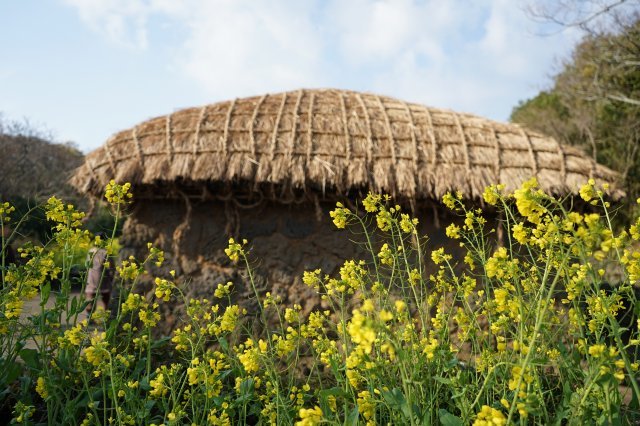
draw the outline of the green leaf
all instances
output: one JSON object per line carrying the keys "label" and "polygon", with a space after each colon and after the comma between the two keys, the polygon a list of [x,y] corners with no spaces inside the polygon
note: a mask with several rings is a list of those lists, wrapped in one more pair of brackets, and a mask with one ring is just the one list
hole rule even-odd
{"label": "green leaf", "polygon": [[352,426],[358,425],[358,421],[359,417],[358,407],[356,405],[351,411],[347,417],[345,423],[347,425],[354,425]]}
{"label": "green leaf", "polygon": [[341,388],[337,387],[333,387],[333,388],[321,390],[319,393],[320,397],[337,396],[342,396],[346,395],[344,390]]}
{"label": "green leaf", "polygon": [[338,387],[334,387],[332,388],[319,391],[319,401],[320,407],[324,413],[332,412],[331,411],[328,400],[330,396],[338,397],[340,396],[344,396],[345,394],[344,390]]}
{"label": "green leaf", "polygon": [[228,352],[229,349],[229,345],[226,339],[222,336],[221,335],[218,339],[218,341],[222,349],[226,352]]}
{"label": "green leaf", "polygon": [[[7,364],[2,365],[3,370],[2,376],[4,376],[4,386],[13,383],[19,376],[23,374],[23,368],[21,364],[14,361]],[[7,393],[11,391],[8,387],[6,387]]]}
{"label": "green leaf", "polygon": [[240,396],[236,400],[237,403],[241,404],[245,403],[251,399],[253,395],[254,386],[255,382],[253,378],[248,378],[241,382],[239,390]]}
{"label": "green leaf", "polygon": [[45,306],[49,298],[50,293],[51,289],[51,284],[50,282],[46,282],[41,288],[41,299],[40,306],[43,307]]}
{"label": "green leaf", "polygon": [[156,349],[166,345],[171,339],[171,337],[166,336],[164,337],[152,340],[151,347],[151,349]]}
{"label": "green leaf", "polygon": [[19,351],[19,355],[23,360],[28,367],[35,370],[39,368],[39,352],[35,349],[23,349]]}
{"label": "green leaf", "polygon": [[451,413],[445,409],[439,409],[439,417],[441,425],[446,426],[464,426],[463,420],[456,416]]}
{"label": "green leaf", "polygon": [[394,409],[401,409],[403,404],[407,404],[405,398],[401,391],[397,388],[382,392],[382,396],[390,407]]}
{"label": "green leaf", "polygon": [[452,383],[450,379],[438,376],[434,376],[433,379],[438,382],[446,385],[450,385]]}

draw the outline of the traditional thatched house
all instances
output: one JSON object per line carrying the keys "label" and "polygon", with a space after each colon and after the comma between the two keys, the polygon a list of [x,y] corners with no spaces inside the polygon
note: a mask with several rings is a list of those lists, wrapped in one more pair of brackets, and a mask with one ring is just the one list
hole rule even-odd
{"label": "traditional thatched house", "polygon": [[338,90],[303,90],[239,99],[180,111],[150,120],[115,135],[89,156],[72,181],[79,190],[99,197],[110,178],[133,183],[136,201],[124,228],[122,244],[129,249],[144,248],[149,240],[171,252],[173,265],[184,279],[189,281],[192,294],[210,294],[217,283],[232,280],[242,283],[241,275],[223,253],[230,235],[249,239],[253,247],[252,257],[259,260],[260,287],[308,307],[318,302],[300,282],[302,270],[320,267],[330,273],[343,258],[355,255],[357,250],[343,234],[336,233],[327,214],[337,200],[360,198],[369,191],[389,194],[412,207],[432,239],[442,240],[444,232],[433,227],[442,212],[437,202],[448,190],[460,190],[467,198],[479,201],[485,185],[502,182],[511,190],[535,175],[543,189],[560,195],[575,192],[590,176],[602,182],[614,181],[614,174],[574,148],[560,145],[557,141],[515,125],[494,122],[471,115],[426,107],[372,94]]}

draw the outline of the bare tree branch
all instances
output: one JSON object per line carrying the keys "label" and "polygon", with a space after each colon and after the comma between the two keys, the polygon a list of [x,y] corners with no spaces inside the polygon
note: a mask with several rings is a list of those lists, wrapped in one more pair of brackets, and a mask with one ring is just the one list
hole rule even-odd
{"label": "bare tree branch", "polygon": [[609,94],[608,93],[607,98],[618,101],[638,106],[640,106],[640,101],[628,97],[623,95]]}

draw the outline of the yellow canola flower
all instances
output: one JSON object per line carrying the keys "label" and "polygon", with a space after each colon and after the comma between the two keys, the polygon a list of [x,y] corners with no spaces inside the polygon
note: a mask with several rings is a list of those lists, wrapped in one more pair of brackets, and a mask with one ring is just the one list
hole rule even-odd
{"label": "yellow canola flower", "polygon": [[360,347],[366,353],[370,353],[372,348],[371,347],[375,341],[376,337],[375,330],[370,326],[368,324],[366,317],[357,309],[353,311],[353,316],[348,325],[347,328],[348,333],[352,341]]}
{"label": "yellow canola flower", "polygon": [[259,361],[260,353],[260,348],[254,346],[252,339],[247,339],[244,345],[245,347],[244,351],[237,355],[239,360],[247,373],[256,372],[260,370],[260,365]]}
{"label": "yellow canola flower", "polygon": [[83,320],[77,324],[73,327],[65,331],[62,337],[58,337],[58,343],[62,346],[70,347],[73,346],[79,346],[82,342],[85,336],[83,329],[88,325],[87,320]]}
{"label": "yellow canola flower", "polygon": [[230,238],[228,248],[225,249],[225,252],[229,259],[235,262],[239,260],[240,256],[244,256],[244,252],[243,247],[247,242],[247,240],[243,240],[241,244],[235,241],[234,238]]}
{"label": "yellow canola flower", "polygon": [[215,298],[223,298],[229,295],[231,291],[231,287],[233,286],[233,282],[230,281],[225,284],[219,283],[214,293]]}
{"label": "yellow canola flower", "polygon": [[109,358],[110,355],[108,349],[108,342],[105,341],[106,337],[106,333],[104,332],[99,333],[95,332],[91,339],[91,346],[87,347],[84,352],[84,356],[87,361],[94,366],[98,366]]}
{"label": "yellow canola flower", "polygon": [[4,222],[6,223],[10,222],[11,218],[10,218],[9,214],[16,210],[15,209],[14,205],[13,207],[9,202],[3,202],[5,203],[0,203],[0,223]]}
{"label": "yellow canola flower", "polygon": [[133,196],[130,192],[131,184],[127,182],[121,185],[116,183],[115,180],[111,180],[107,185],[105,191],[105,197],[110,204],[115,205],[119,205],[123,204],[130,203]]}
{"label": "yellow canola flower", "polygon": [[319,289],[320,283],[320,278],[321,270],[317,269],[313,271],[304,271],[302,280],[304,284],[310,287],[315,289]]}
{"label": "yellow canola flower", "polygon": [[138,316],[142,323],[147,327],[151,328],[155,326],[161,317],[159,313],[155,310],[159,306],[155,303],[151,309],[142,309],[138,312]]}
{"label": "yellow canola flower", "polygon": [[483,194],[483,198],[486,203],[493,206],[497,205],[498,201],[499,201],[501,196],[501,192],[504,190],[505,186],[503,183],[498,185],[491,185],[485,188]]}
{"label": "yellow canola flower", "polygon": [[437,265],[452,259],[452,255],[446,254],[445,255],[444,248],[438,248],[440,249],[433,250],[431,254],[431,258],[433,262]]}
{"label": "yellow canola flower", "polygon": [[150,381],[151,390],[149,391],[149,395],[153,397],[161,397],[165,396],[168,392],[168,388],[166,386],[164,382],[165,377],[163,373],[159,373],[155,378]]}
{"label": "yellow canola flower", "polygon": [[296,324],[300,322],[300,316],[301,306],[298,304],[294,304],[294,308],[287,308],[286,307],[284,316],[285,320],[291,324]]}
{"label": "yellow canola flower", "polygon": [[370,191],[367,196],[363,201],[363,205],[365,209],[365,211],[369,213],[373,213],[377,211],[382,198],[382,196],[378,194],[374,195]]}
{"label": "yellow canola flower", "polygon": [[406,303],[402,300],[396,300],[394,303],[395,308],[398,314],[400,314],[405,311],[406,307]]}
{"label": "yellow canola flower", "polygon": [[400,227],[402,231],[406,233],[415,232],[419,221],[417,218],[412,218],[407,214],[401,214]]}
{"label": "yellow canola flower", "polygon": [[48,396],[48,392],[46,388],[46,383],[44,377],[40,376],[39,376],[37,380],[36,387],[36,392],[43,398],[41,399],[46,399]]}
{"label": "yellow canola flower", "polygon": [[162,278],[156,277],[155,280],[156,287],[155,292],[155,296],[159,299],[165,301],[169,301],[172,294],[172,291],[175,287],[174,283],[168,280]]}
{"label": "yellow canola flower", "polygon": [[460,237],[460,227],[453,223],[451,223],[446,229],[446,235],[450,238],[455,239],[459,239]]}
{"label": "yellow canola flower", "polygon": [[602,344],[596,344],[589,347],[588,352],[592,357],[597,358],[601,357],[605,352],[606,348],[606,345]]}
{"label": "yellow canola flower", "polygon": [[143,268],[135,260],[135,256],[130,256],[128,260],[123,260],[120,266],[116,267],[116,270],[120,277],[126,280],[134,281],[143,272]]}
{"label": "yellow canola flower", "polygon": [[379,259],[380,257],[380,262],[384,265],[392,266],[394,261],[393,253],[392,252],[387,243],[384,243],[381,248],[379,253],[378,254]]}
{"label": "yellow canola flower", "polygon": [[460,209],[455,205],[459,203],[462,198],[462,193],[459,191],[454,195],[449,192],[448,192],[443,196],[442,201],[445,206],[451,210],[455,210],[453,211]]}
{"label": "yellow canola flower", "polygon": [[485,266],[486,272],[488,278],[494,278],[492,277],[502,278],[505,274],[503,264],[508,260],[508,255],[507,251],[505,247],[500,247],[493,255],[492,257],[488,259]]}
{"label": "yellow canola flower", "polygon": [[498,426],[502,425],[506,425],[507,419],[504,414],[500,411],[487,405],[483,405],[480,412],[477,415],[476,419],[473,424],[473,426],[489,426],[494,425]]}
{"label": "yellow canola flower", "polygon": [[334,225],[339,229],[344,229],[348,222],[348,217],[352,212],[347,208],[340,202],[337,202],[336,204],[337,208],[330,212],[330,216],[333,220]]}
{"label": "yellow canola flower", "polygon": [[523,223],[517,223],[517,224],[513,226],[513,236],[516,241],[521,244],[527,244],[528,238],[527,240],[528,236],[527,230],[525,227]]}
{"label": "yellow canola flower", "polygon": [[370,392],[366,390],[364,390],[358,393],[357,404],[359,413],[369,422],[373,419],[375,412],[376,405],[374,401]]}
{"label": "yellow canola flower", "polygon": [[579,193],[580,196],[584,201],[589,202],[593,199],[597,197],[598,195],[597,191],[595,189],[595,182],[593,179],[589,179],[587,183],[580,188]]}
{"label": "yellow canola flower", "polygon": [[536,191],[538,184],[537,179],[534,177],[527,181],[523,182],[522,186],[514,192],[513,196],[516,202],[516,206],[521,215],[526,218],[531,222],[535,224],[539,224],[541,220],[542,215],[546,212],[546,208],[540,204],[540,198],[545,194],[540,191]]}
{"label": "yellow canola flower", "polygon": [[235,328],[238,320],[241,314],[240,307],[237,305],[231,305],[226,308],[221,318],[220,327],[220,331],[225,332],[232,332]]}
{"label": "yellow canola flower", "polygon": [[393,218],[391,212],[383,207],[381,207],[376,217],[377,226],[380,230],[385,232],[390,230],[393,222]]}
{"label": "yellow canola flower", "polygon": [[314,406],[314,408],[309,409],[301,408],[299,411],[300,421],[296,422],[296,426],[313,426],[317,425],[321,423],[323,419],[323,414],[321,408],[318,406]]}

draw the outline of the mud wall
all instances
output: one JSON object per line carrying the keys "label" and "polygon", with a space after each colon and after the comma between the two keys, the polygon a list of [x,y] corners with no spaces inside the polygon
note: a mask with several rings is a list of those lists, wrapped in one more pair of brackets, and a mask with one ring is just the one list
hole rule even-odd
{"label": "mud wall", "polygon": [[[233,280],[235,291],[233,301],[253,312],[257,311],[253,290],[249,284],[246,270],[242,265],[231,262],[224,252],[230,236],[248,239],[250,248],[249,257],[253,264],[257,290],[262,295],[268,291],[280,297],[288,305],[298,302],[305,313],[322,306],[320,298],[315,291],[302,283],[303,271],[320,268],[324,273],[335,274],[346,259],[371,259],[363,248],[350,240],[362,238],[346,230],[336,230],[328,214],[336,204],[281,204],[273,202],[264,202],[255,207],[243,208],[230,201],[182,202],[178,200],[144,200],[138,202],[123,229],[122,243],[124,257],[132,254],[139,258],[145,257],[147,241],[166,251],[166,266],[155,273],[167,274],[170,269],[175,269],[180,282],[188,297],[202,297],[212,299],[217,284]],[[452,219],[441,209],[428,208],[418,212],[421,234],[430,236],[429,250],[444,246],[451,252],[459,251],[457,243],[447,238],[444,229]],[[168,328],[172,329],[182,306],[165,307],[164,318]]]}

